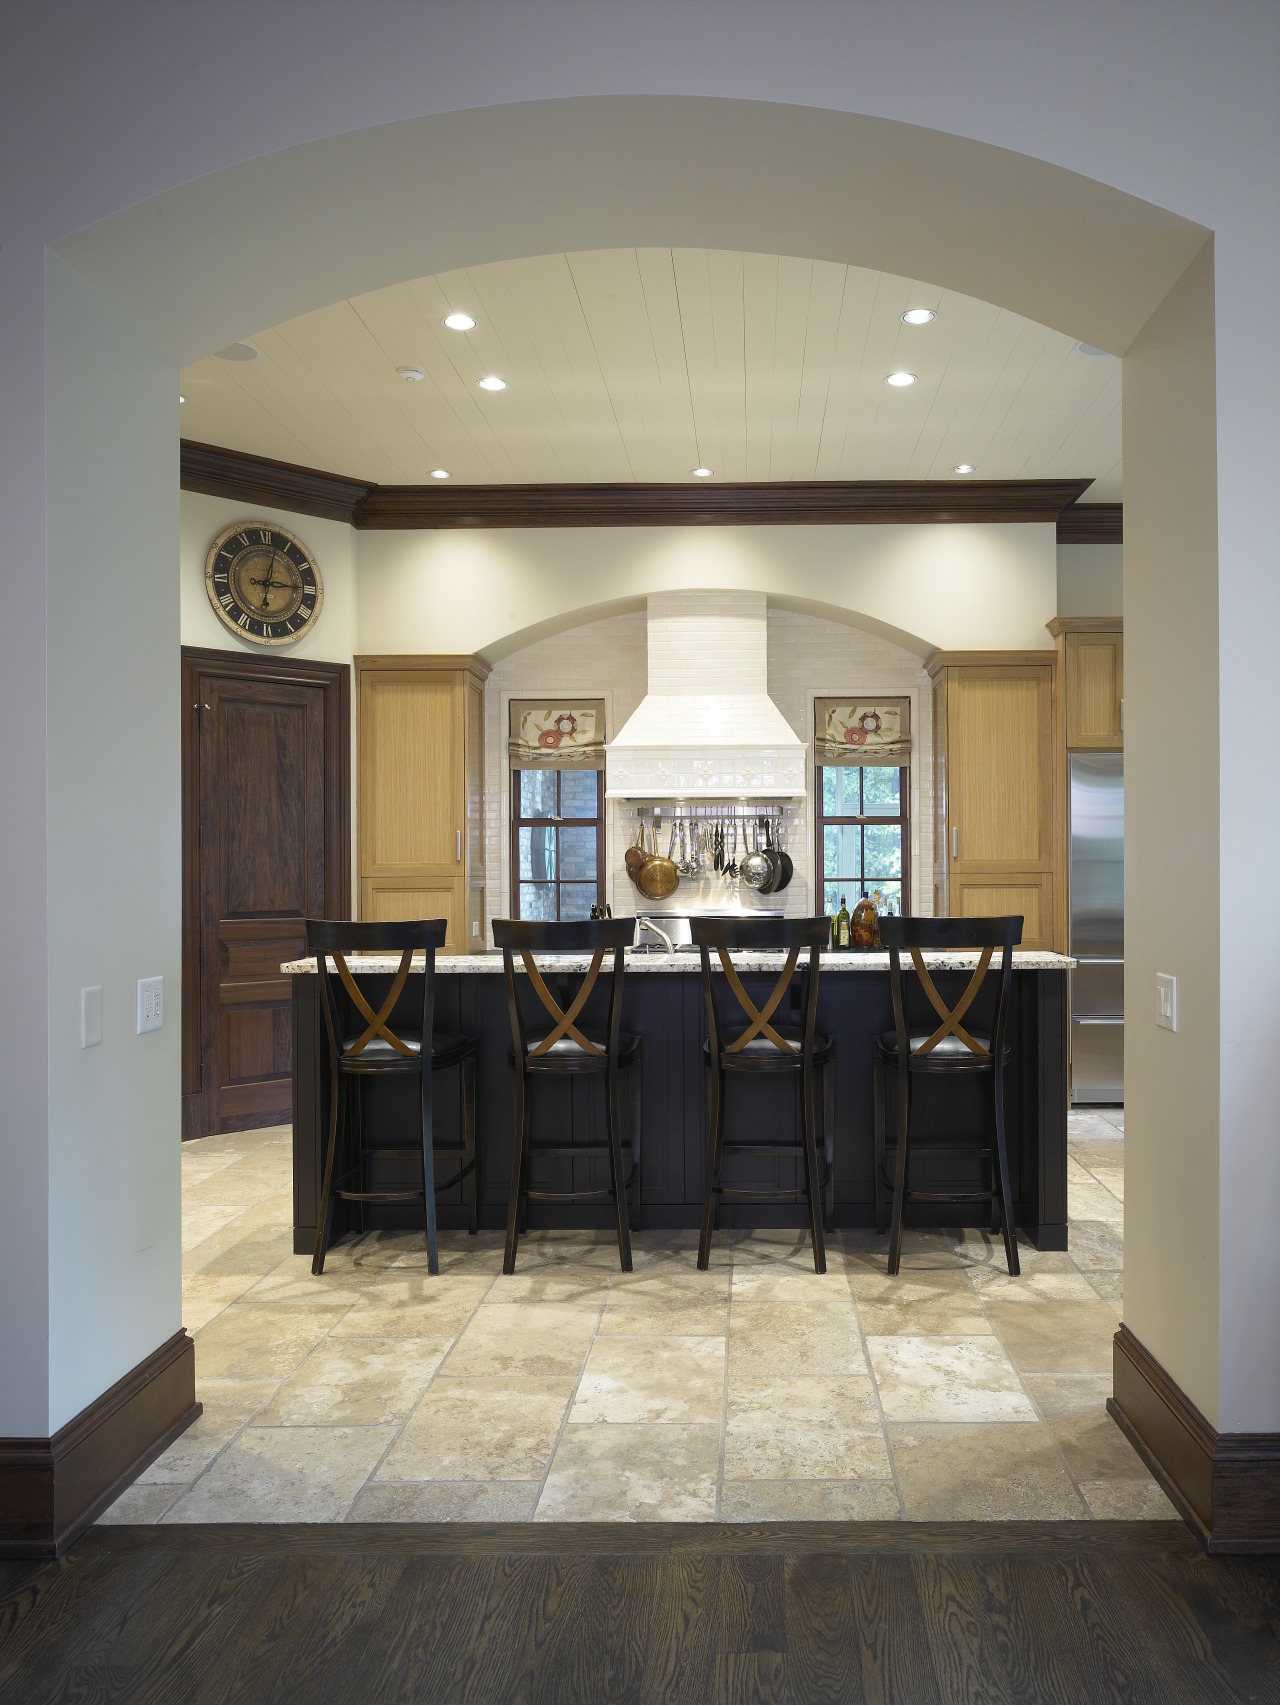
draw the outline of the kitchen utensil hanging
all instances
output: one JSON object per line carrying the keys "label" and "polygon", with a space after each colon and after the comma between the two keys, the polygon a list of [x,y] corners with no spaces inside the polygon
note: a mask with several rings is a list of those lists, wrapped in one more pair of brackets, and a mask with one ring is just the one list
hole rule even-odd
{"label": "kitchen utensil hanging", "polygon": [[776,848],[776,853],[781,869],[779,878],[773,891],[778,893],[788,887],[794,876],[794,864],[789,854],[785,849],[785,843],[783,838],[785,831],[780,823],[778,831],[779,843]]}
{"label": "kitchen utensil hanging", "polygon": [[753,824],[752,831],[752,850],[745,855],[741,863],[740,870],[741,878],[745,885],[754,891],[761,891],[772,874],[772,867],[766,854],[760,849],[758,827]]}
{"label": "kitchen utensil hanging", "polygon": [[652,830],[652,850],[635,877],[637,888],[649,899],[665,899],[675,892],[679,884],[679,872],[670,852],[675,840],[675,828],[673,823],[668,855],[664,857],[658,852],[657,829],[656,823]]}
{"label": "kitchen utensil hanging", "polygon": [[634,883],[648,855],[645,846],[645,832],[643,822],[638,829],[636,842],[627,848],[623,858],[628,876]]}

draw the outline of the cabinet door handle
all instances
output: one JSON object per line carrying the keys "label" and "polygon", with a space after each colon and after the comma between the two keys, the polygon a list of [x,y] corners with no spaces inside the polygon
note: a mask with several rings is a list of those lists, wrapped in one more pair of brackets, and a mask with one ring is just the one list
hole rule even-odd
{"label": "cabinet door handle", "polygon": [[456,861],[461,863],[462,855],[462,831],[460,829],[456,831]]}
{"label": "cabinet door handle", "polygon": [[951,853],[953,861],[958,859],[958,827],[953,825],[951,832]]}

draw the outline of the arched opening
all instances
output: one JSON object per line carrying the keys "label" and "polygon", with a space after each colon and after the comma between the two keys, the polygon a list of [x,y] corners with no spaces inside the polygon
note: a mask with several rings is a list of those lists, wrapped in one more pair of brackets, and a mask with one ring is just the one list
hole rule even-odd
{"label": "arched opening", "polygon": [[[1202,453],[1212,434],[1212,256],[1203,227],[1037,160],[888,120],[751,103],[653,97],[537,103],[422,119],[309,144],[182,187],[64,241],[51,265],[48,311],[54,366],[50,428],[56,448],[52,566],[68,612],[59,681],[75,697],[100,688],[109,707],[89,739],[67,726],[50,761],[55,813],[109,812],[99,768],[105,753],[138,775],[138,798],[166,852],[161,873],[137,874],[127,831],[107,835],[92,885],[69,856],[50,873],[62,944],[142,935],[169,966],[177,963],[177,785],[174,744],[157,767],[134,699],[117,691],[119,672],[141,678],[169,653],[176,628],[172,475],[177,366],[293,314],[384,283],[475,261],[565,249],[680,242],[852,260],[931,279],[1005,305],[1127,358],[1127,620],[1130,636],[1131,857],[1153,873],[1134,894],[1129,935],[1136,978],[1152,971],[1178,878],[1155,875],[1174,814],[1161,726],[1178,703],[1168,666],[1195,655],[1197,628],[1214,621],[1214,486]],[[1189,1046],[1159,1057],[1145,1044],[1134,1053],[1131,1084],[1137,1159],[1131,1314],[1155,1351],[1211,1416],[1219,1390],[1216,1234],[1199,1217],[1206,1178],[1216,1177],[1217,1065]],[[133,1168],[149,1175],[141,1207],[162,1240],[158,1268],[127,1267],[97,1291],[102,1317],[82,1304],[80,1272],[102,1246],[98,1190],[119,1198],[119,1178],[89,1168],[57,1182],[56,1238],[82,1251],[54,1308],[55,1428],[177,1325],[176,1204],[173,1163],[161,1160],[175,1124],[176,1034],[133,1064],[117,1086],[118,1127],[132,1123]],[[57,1083],[55,1125],[68,1136],[97,1119],[101,1087],[74,1071]],[[288,253],[246,268],[238,233],[288,223]],[[1154,1134],[1171,1123],[1185,1138],[1181,1178],[1165,1177]],[[1217,720],[1210,714],[1192,737],[1207,786],[1217,777]],[[514,640],[496,620],[472,647],[497,655]],[[87,572],[99,540],[111,534],[111,575]],[[1216,977],[1205,972],[1196,998],[1206,1019],[1216,1006]],[[104,630],[122,638],[109,669],[96,653]],[[1190,1275],[1180,1253],[1194,1236],[1206,1257]],[[873,616],[908,644],[909,628],[887,610]],[[1200,833],[1203,866],[1216,866],[1211,822]],[[124,602],[149,611],[132,630],[116,613]],[[815,592],[778,589],[804,610],[821,603]],[[543,622],[567,623],[574,608],[565,602]],[[161,1272],[165,1278],[144,1307],[139,1292]],[[129,519],[146,510],[148,519],[129,540]],[[692,182],[683,166],[692,157],[705,163]],[[543,629],[530,623],[516,630],[526,643]]]}

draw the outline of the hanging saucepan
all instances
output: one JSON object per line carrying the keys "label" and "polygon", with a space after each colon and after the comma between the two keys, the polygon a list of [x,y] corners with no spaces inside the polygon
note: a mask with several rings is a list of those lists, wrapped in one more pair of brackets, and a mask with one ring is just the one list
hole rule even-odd
{"label": "hanging saucepan", "polygon": [[679,884],[679,873],[673,857],[659,855],[657,844],[657,830],[655,825],[652,849],[637,872],[635,880],[640,892],[650,899],[665,899],[675,892]]}
{"label": "hanging saucepan", "polygon": [[780,875],[771,892],[780,892],[790,884],[794,874],[794,865],[790,856],[780,844],[773,849],[780,867]]}
{"label": "hanging saucepan", "polygon": [[638,828],[636,842],[625,850],[624,860],[628,876],[634,883],[637,879],[638,874],[648,855],[644,844],[645,840],[644,827],[642,822]]}
{"label": "hanging saucepan", "polygon": [[780,856],[774,845],[771,823],[767,819],[764,824],[764,853],[769,865],[769,874],[758,892],[771,895],[777,891],[781,885],[782,866]]}
{"label": "hanging saucepan", "polygon": [[739,869],[742,881],[750,888],[758,892],[765,891],[765,885],[773,874],[773,867],[767,854],[760,849],[758,828],[753,824],[752,837],[752,850],[742,858]]}

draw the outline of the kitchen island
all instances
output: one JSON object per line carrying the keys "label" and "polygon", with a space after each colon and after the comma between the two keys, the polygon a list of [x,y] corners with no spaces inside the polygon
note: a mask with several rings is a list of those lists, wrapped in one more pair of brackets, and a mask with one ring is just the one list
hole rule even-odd
{"label": "kitchen island", "polygon": [[[623,1027],[643,1037],[640,1229],[696,1227],[701,1213],[707,1141],[704,998],[697,954],[629,952]],[[1019,1233],[1043,1250],[1067,1249],[1067,957],[1049,952],[1015,952],[1005,1096],[1011,1177]],[[831,952],[822,955],[819,1028],[834,1039],[833,1148],[836,1226],[869,1227],[875,1225],[873,1038],[893,1028],[887,953]],[[501,954],[437,957],[436,1020],[437,1031],[478,1037],[477,1126],[480,1225],[495,1230],[505,1225],[513,1136],[513,1075],[508,1058],[511,1041]],[[294,1248],[301,1254],[312,1249],[329,1112],[329,1083],[323,1015],[313,959],[283,964],[292,981],[294,1104]],[[420,1175],[416,1078],[368,1084],[366,1118],[377,1146],[405,1150],[371,1166],[370,1187],[406,1185]],[[587,1143],[603,1137],[603,1098],[598,1081],[555,1079],[535,1085],[532,1109],[534,1139]],[[925,1083],[917,1091],[912,1130],[974,1136],[989,1128],[980,1078],[961,1083]],[[728,1114],[730,1136],[793,1129],[799,1093],[793,1080],[731,1086]],[[530,1227],[608,1228],[613,1220],[608,1201],[588,1204],[530,1203]],[[542,1161],[547,1189],[598,1188],[607,1183],[603,1157]],[[801,1225],[804,1204],[724,1203],[722,1225]],[[925,954],[943,997],[953,1001],[966,985],[976,954]],[[937,1187],[985,1186],[985,1168],[961,1157],[918,1163]],[[437,1135],[450,1140],[459,1123],[458,1073],[441,1071],[433,1081]],[[389,988],[398,957],[368,954],[350,962],[376,1010]],[[740,1178],[758,1187],[795,1187],[791,1156],[738,1162]],[[738,956],[744,984],[758,1002],[772,988],[784,959],[780,953]],[[908,1225],[980,1225],[990,1223],[981,1207],[954,1206],[908,1209]],[[420,1226],[421,1209],[385,1205],[366,1209],[367,1228]],[[563,1002],[575,987],[587,960],[566,955],[547,978]],[[466,1213],[457,1190],[440,1197],[441,1228],[466,1226]],[[413,975],[401,998],[405,1022],[422,1001]],[[339,1203],[334,1238],[359,1223],[347,1204]],[[996,980],[990,977],[972,1018],[979,1028]],[[585,1015],[601,1022],[604,977]]]}

